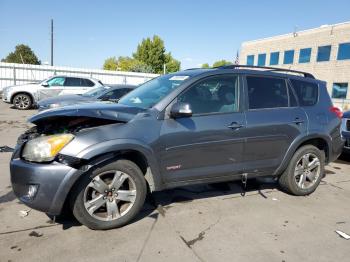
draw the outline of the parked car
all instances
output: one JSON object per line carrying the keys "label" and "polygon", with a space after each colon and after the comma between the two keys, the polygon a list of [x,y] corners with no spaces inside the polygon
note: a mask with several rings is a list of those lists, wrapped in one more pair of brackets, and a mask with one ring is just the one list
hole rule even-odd
{"label": "parked car", "polygon": [[81,94],[92,88],[103,86],[102,82],[96,79],[90,78],[78,77],[58,76],[54,76],[39,83],[33,83],[6,87],[3,91],[2,100],[7,103],[13,104],[15,108],[22,110],[26,110],[31,108],[36,105],[39,100],[50,97],[54,97],[59,95],[70,94]]}
{"label": "parked car", "polygon": [[55,97],[45,99],[38,101],[38,110],[40,111],[69,105],[73,105],[83,103],[90,103],[95,102],[100,100],[103,101],[112,101],[116,102],[121,97],[126,94],[132,90],[137,86],[131,85],[119,84],[121,85],[100,86],[92,89],[80,95],[73,94],[71,95],[62,95]]}
{"label": "parked car", "polygon": [[247,67],[234,65],[210,69],[194,69],[161,76],[145,83],[121,98],[118,103],[92,103],[46,110],[29,119],[35,126],[20,137],[10,163],[12,187],[16,196],[29,207],[54,215],[60,214],[67,205],[79,222],[92,229],[108,229],[123,226],[135,217],[143,205],[147,193],[185,185],[238,180],[245,181],[255,177],[275,176],[285,191],[298,196],[308,195],[315,191],[323,176],[325,165],[335,160],[341,153],[344,143],[340,134],[341,112],[332,105],[325,82],[315,79],[311,74],[284,69]]}
{"label": "parked car", "polygon": [[350,153],[350,111],[346,111],[348,112],[344,112],[343,116],[342,125],[342,136],[344,137],[345,141],[345,143],[343,151],[345,153]]}

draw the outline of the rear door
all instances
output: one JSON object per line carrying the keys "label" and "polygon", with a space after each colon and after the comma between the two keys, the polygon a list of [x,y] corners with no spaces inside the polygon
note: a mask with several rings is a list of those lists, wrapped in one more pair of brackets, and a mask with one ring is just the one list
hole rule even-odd
{"label": "rear door", "polygon": [[244,160],[246,164],[246,172],[252,173],[271,175],[282,162],[284,156],[292,142],[299,136],[307,132],[307,118],[305,112],[298,105],[295,96],[286,79],[282,78],[257,75],[246,75],[245,88],[248,108],[246,112],[246,118],[247,124],[245,130],[246,142],[244,156]]}
{"label": "rear door", "polygon": [[83,80],[82,78],[74,77],[66,77],[66,81],[65,81],[63,90],[60,94],[60,95],[67,94],[81,94],[87,91],[87,88],[83,86]]}

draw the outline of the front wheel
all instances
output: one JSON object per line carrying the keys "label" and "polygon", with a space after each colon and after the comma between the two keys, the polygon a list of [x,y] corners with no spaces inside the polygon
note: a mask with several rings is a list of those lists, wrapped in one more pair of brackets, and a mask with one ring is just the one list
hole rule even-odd
{"label": "front wheel", "polygon": [[13,105],[14,105],[16,109],[23,110],[27,110],[31,108],[33,103],[32,98],[27,94],[22,93],[15,95],[13,99]]}
{"label": "front wheel", "polygon": [[73,213],[77,220],[91,229],[97,229],[101,230],[114,228],[123,226],[129,222],[138,214],[144,203],[147,191],[146,183],[143,174],[137,165],[128,160],[116,160],[118,161],[106,165],[93,171],[90,176],[84,176],[73,192],[71,201]]}
{"label": "front wheel", "polygon": [[314,192],[318,186],[323,176],[324,172],[325,155],[324,152],[312,145],[305,145],[300,148],[296,151],[289,164],[287,168],[284,172],[279,179],[279,183],[283,190],[295,195],[302,196],[310,194]]}

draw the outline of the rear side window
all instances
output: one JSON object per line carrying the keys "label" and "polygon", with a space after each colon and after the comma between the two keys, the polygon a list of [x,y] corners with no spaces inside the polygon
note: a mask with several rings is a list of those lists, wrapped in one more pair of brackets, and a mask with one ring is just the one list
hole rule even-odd
{"label": "rear side window", "polygon": [[67,77],[65,82],[65,86],[81,86],[81,79],[79,78]]}
{"label": "rear side window", "polygon": [[82,79],[82,86],[84,86],[91,87],[95,85],[93,82],[87,79]]}
{"label": "rear side window", "polygon": [[286,81],[283,79],[267,77],[253,76],[247,76],[248,94],[249,105],[249,109],[256,109],[273,108],[288,107],[288,96],[286,84]]}
{"label": "rear side window", "polygon": [[318,99],[318,86],[317,84],[304,81],[291,79],[292,80],[290,80],[292,84],[296,94],[299,101],[300,106],[311,106],[316,104]]}

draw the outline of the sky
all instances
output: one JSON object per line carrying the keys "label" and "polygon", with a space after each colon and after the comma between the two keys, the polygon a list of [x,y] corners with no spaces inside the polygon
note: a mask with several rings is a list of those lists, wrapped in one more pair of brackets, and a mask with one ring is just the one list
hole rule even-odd
{"label": "sky", "polygon": [[163,0],[130,0],[126,1],[108,0],[99,1],[85,0],[59,0],[55,1],[47,0],[0,0],[0,59],[6,57],[9,52],[13,51],[15,46],[23,43],[29,45],[34,51],[42,62],[50,62],[50,19],[54,19],[54,64],[58,66],[69,66],[85,68],[102,68],[105,59],[112,56],[131,56],[136,49],[138,43],[144,38],[158,35],[164,40],[166,49],[172,53],[173,57],[181,61],[182,69],[197,67],[204,63],[211,63],[223,59],[234,61],[242,42],[271,36],[293,32],[294,28],[298,30],[303,30],[323,25],[350,21],[350,0],[317,1],[313,0],[296,0],[290,1],[280,0],[250,1],[218,0],[214,1],[200,0],[175,0],[171,1]]}

